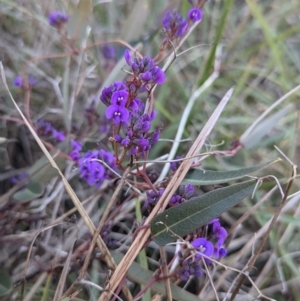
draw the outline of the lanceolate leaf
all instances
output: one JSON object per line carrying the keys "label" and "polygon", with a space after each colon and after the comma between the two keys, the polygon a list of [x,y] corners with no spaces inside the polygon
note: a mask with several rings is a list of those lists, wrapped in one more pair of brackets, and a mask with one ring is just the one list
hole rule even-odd
{"label": "lanceolate leaf", "polygon": [[239,179],[244,177],[254,172],[264,168],[275,162],[279,161],[281,159],[277,159],[272,161],[258,165],[241,169],[229,171],[215,171],[196,169],[192,169],[189,171],[181,184],[184,185],[189,184],[196,185],[200,185],[217,184]]}
{"label": "lanceolate leaf", "polygon": [[256,180],[251,180],[220,189],[207,193],[203,196],[193,198],[185,203],[169,209],[156,216],[151,223],[151,232],[155,242],[159,245],[163,246],[176,240],[180,236],[186,235],[196,230],[232,207],[248,195],[252,193],[256,184]]}
{"label": "lanceolate leaf", "polygon": [[21,190],[17,191],[13,196],[14,199],[20,202],[27,202],[31,200],[35,199],[41,196],[44,192],[44,185],[38,181],[30,180],[27,186]]}

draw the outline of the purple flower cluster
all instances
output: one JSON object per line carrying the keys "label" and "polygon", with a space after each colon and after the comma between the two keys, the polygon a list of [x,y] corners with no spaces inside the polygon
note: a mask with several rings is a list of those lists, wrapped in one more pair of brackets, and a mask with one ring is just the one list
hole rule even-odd
{"label": "purple flower cluster", "polygon": [[195,257],[191,256],[187,258],[186,259],[180,251],[178,255],[179,257],[179,265],[176,271],[177,276],[183,281],[187,281],[191,275],[192,276],[200,277],[202,276],[202,272],[201,261],[200,262],[201,257],[198,253],[194,256]]}
{"label": "purple flower cluster", "polygon": [[189,184],[185,186],[183,185],[179,186],[178,193],[173,195],[170,200],[169,202],[169,206],[172,207],[176,206],[187,201],[189,199],[194,195],[194,187],[191,185]]}
{"label": "purple flower cluster", "polygon": [[168,11],[162,20],[165,31],[166,31],[168,40],[172,41],[174,39],[182,37],[184,35],[188,28],[188,23],[181,14],[176,11],[171,11],[173,12]]}
{"label": "purple flower cluster", "polygon": [[59,28],[65,23],[67,22],[69,18],[68,15],[65,14],[59,11],[57,11],[50,13],[48,16],[48,20],[50,25],[54,27]]}
{"label": "purple flower cluster", "polygon": [[57,141],[60,142],[65,140],[65,136],[63,132],[62,131],[58,131],[53,127],[51,123],[43,120],[39,120],[37,124],[37,129],[39,134],[53,138]]}
{"label": "purple flower cluster", "polygon": [[73,161],[77,163],[79,168],[80,174],[80,178],[84,179],[90,186],[100,187],[102,183],[103,183],[105,179],[110,179],[113,177],[113,173],[100,162],[100,160],[106,163],[111,169],[116,170],[117,168],[115,162],[115,157],[109,152],[102,149],[98,150],[88,151],[81,155],[82,146],[82,142],[71,140],[71,150],[69,155]]}
{"label": "purple flower cluster", "polygon": [[144,208],[145,208],[150,211],[150,210],[154,208],[157,203],[162,195],[165,189],[163,188],[161,188],[156,192],[152,190],[146,192],[147,198],[147,199],[144,204]]}
{"label": "purple flower cluster", "polygon": [[[183,185],[179,186],[178,192],[172,196],[169,202],[168,207],[168,208],[176,206],[189,200],[194,194],[194,187],[189,184],[185,186]],[[145,208],[149,211],[151,211],[159,200],[162,195],[164,191],[164,188],[160,188],[157,192],[152,191],[154,190],[147,191],[146,196],[147,194],[147,199],[144,204],[144,208]]]}
{"label": "purple flower cluster", "polygon": [[187,32],[189,25],[189,21],[194,22],[200,21],[202,18],[202,10],[198,7],[201,6],[201,2],[197,0],[193,1],[188,0],[194,7],[190,9],[187,16],[187,20],[178,12],[176,10],[172,11],[168,11],[164,17],[163,18],[162,22],[166,33],[166,37],[164,41],[164,44],[175,39],[180,38]]}
{"label": "purple flower cluster", "polygon": [[208,224],[211,225],[212,225],[212,240],[215,241],[214,250],[214,255],[218,260],[218,258],[226,256],[227,252],[225,248],[223,247],[225,239],[226,239],[228,235],[226,229],[223,227],[222,227],[218,218],[214,219]]}
{"label": "purple flower cluster", "polygon": [[191,243],[192,249],[187,251],[184,257],[180,251],[179,254],[179,264],[176,273],[179,278],[184,281],[188,280],[190,276],[200,277],[202,274],[201,262],[203,259],[207,263],[211,263],[210,258],[218,259],[222,257],[226,256],[227,252],[223,245],[225,240],[227,236],[227,232],[224,227],[222,227],[218,219],[214,219],[207,225],[212,225],[212,232],[209,236],[209,239],[205,237],[201,237],[194,239]]}
{"label": "purple flower cluster", "polygon": [[144,86],[143,83],[146,84],[163,84],[165,80],[165,75],[164,71],[157,66],[155,66],[155,64],[153,60],[149,57],[138,58],[138,57],[133,58],[128,50],[126,50],[124,56],[127,63],[131,68],[135,78],[139,81],[141,81],[137,83],[137,86]]}
{"label": "purple flower cluster", "polygon": [[119,127],[113,138],[115,142],[121,145],[124,149],[124,153],[129,155],[144,156],[154,143],[158,141],[160,130],[150,131],[151,127],[151,122],[156,116],[155,110],[150,113],[145,113],[145,105],[137,96],[141,93],[146,92],[150,85],[159,84],[163,84],[165,80],[165,74],[162,69],[155,65],[154,61],[149,57],[137,58],[133,58],[127,49],[124,56],[127,63],[130,67],[132,72],[132,77],[126,82],[117,81],[108,87],[104,88],[101,94],[100,99],[107,107],[105,115],[108,120],[112,120],[113,124]]}

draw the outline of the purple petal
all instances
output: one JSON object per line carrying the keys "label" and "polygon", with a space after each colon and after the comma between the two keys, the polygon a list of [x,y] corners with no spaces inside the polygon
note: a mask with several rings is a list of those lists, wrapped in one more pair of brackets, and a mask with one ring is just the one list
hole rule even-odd
{"label": "purple petal", "polygon": [[124,106],[125,106],[128,98],[128,92],[125,91],[125,90],[121,90],[113,93],[112,96],[111,101],[113,105]]}
{"label": "purple petal", "polygon": [[21,76],[17,76],[14,81],[14,86],[19,87],[21,87],[23,82],[22,79],[22,77]]}
{"label": "purple petal", "polygon": [[139,107],[137,102],[136,99],[134,101],[133,99],[130,103],[129,108],[134,112],[136,112],[137,111]]}
{"label": "purple petal", "polygon": [[140,73],[140,77],[143,81],[148,82],[151,80],[152,76],[151,72],[149,71],[146,72],[141,74]]}
{"label": "purple petal", "polygon": [[118,108],[118,106],[116,105],[112,105],[110,106],[106,109],[106,110],[105,114],[107,119],[109,119],[113,118],[113,115],[114,117],[116,111]]}
{"label": "purple petal", "polygon": [[155,67],[151,70],[153,81],[158,84],[163,84],[165,80],[165,74],[163,70],[156,66],[157,67]]}
{"label": "purple petal", "polygon": [[196,239],[191,243],[194,248],[199,248],[201,246],[205,245],[207,241],[205,238],[198,238]]}
{"label": "purple petal", "polygon": [[126,49],[124,55],[125,60],[130,67],[132,64],[132,58],[130,53],[128,49]]}

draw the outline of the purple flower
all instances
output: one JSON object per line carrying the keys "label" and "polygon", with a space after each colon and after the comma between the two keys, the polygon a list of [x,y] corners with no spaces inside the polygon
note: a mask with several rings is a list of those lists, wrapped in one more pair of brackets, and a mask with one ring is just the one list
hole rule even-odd
{"label": "purple flower", "polygon": [[165,74],[163,70],[156,66],[152,69],[151,70],[153,83],[154,81],[157,84],[163,84],[165,80]]}
{"label": "purple flower", "polygon": [[[111,153],[101,149],[97,151],[89,151],[84,154],[78,161],[78,165],[80,173],[80,178],[84,179],[90,186],[100,187],[104,180],[107,179],[112,178],[112,172],[97,160],[101,160],[105,162],[110,167],[115,170],[117,169],[115,162],[115,157]],[[75,145],[75,149],[79,146]]]}
{"label": "purple flower", "polygon": [[100,187],[104,179],[104,173],[105,171],[103,166],[98,162],[87,159],[81,158],[87,161],[80,165],[80,167],[81,177],[86,180],[86,181],[90,186],[94,186]]}
{"label": "purple flower", "polygon": [[18,87],[22,87],[23,83],[22,77],[21,76],[17,76],[14,81],[14,86]]}
{"label": "purple flower", "polygon": [[224,257],[227,255],[227,250],[225,248],[221,247],[218,247],[218,246],[214,248],[214,257],[217,259]]}
{"label": "purple flower", "polygon": [[116,169],[116,160],[115,156],[111,153],[102,149],[101,148],[98,152],[98,157],[111,167],[112,169]]}
{"label": "purple flower", "polygon": [[159,200],[163,193],[165,189],[163,188],[161,188],[156,192],[152,190],[146,192],[147,198],[146,202],[144,203],[144,207],[149,211],[154,208],[154,207]]}
{"label": "purple flower", "polygon": [[78,141],[72,140],[71,141],[72,150],[77,151],[81,151],[82,149],[82,143]]}
{"label": "purple flower", "polygon": [[39,133],[46,136],[49,136],[60,142],[65,140],[65,136],[63,132],[62,131],[58,131],[50,124],[52,123],[43,120],[39,120],[37,124],[38,132]]}
{"label": "purple flower", "polygon": [[111,60],[115,58],[115,48],[110,44],[106,44],[102,47],[101,51],[104,58],[108,60]]}
{"label": "purple flower", "polygon": [[100,100],[107,106],[109,106],[111,103],[112,94],[117,91],[126,90],[127,90],[127,88],[122,81],[117,81],[108,87],[104,88],[100,96]]}
{"label": "purple flower", "polygon": [[178,193],[173,195],[170,200],[169,205],[171,207],[176,206],[187,201],[187,200],[193,196],[194,192],[194,187],[191,185],[189,184],[185,186],[183,185],[179,186]]}
{"label": "purple flower", "polygon": [[50,13],[48,17],[49,24],[54,27],[59,28],[65,23],[67,22],[69,18],[68,15],[65,14],[59,11],[55,11],[55,12]]}
{"label": "purple flower", "polygon": [[195,258],[190,257],[186,258],[183,258],[183,256],[181,252],[179,252],[179,267],[176,271],[176,273],[181,280],[186,281],[188,280],[190,276],[194,276],[198,277],[202,276],[202,274],[201,263]]}
{"label": "purple flower", "polygon": [[73,161],[77,162],[80,158],[80,154],[79,151],[74,150],[70,152],[69,155]]}
{"label": "purple flower", "polygon": [[141,101],[139,99],[135,99],[131,101],[129,105],[129,109],[130,109],[134,112],[135,112],[139,109],[139,105]]}
{"label": "purple flower", "polygon": [[82,178],[91,186],[95,186],[100,187],[100,186],[104,180],[104,176],[105,170],[103,166],[103,165],[96,161],[98,159],[97,154],[98,153],[94,152],[88,151],[81,159],[80,158],[78,162],[80,173],[80,178]]}
{"label": "purple flower", "polygon": [[72,140],[71,141],[71,150],[70,154],[69,154],[72,160],[76,162],[80,159],[81,155],[80,157],[80,152],[82,149],[82,143],[78,141]]}
{"label": "purple flower", "polygon": [[47,136],[52,135],[53,129],[53,128],[50,122],[45,121],[43,120],[39,120],[37,124],[38,129],[39,133],[41,133],[43,135]]}
{"label": "purple flower", "polygon": [[210,256],[214,253],[214,247],[212,243],[205,238],[197,238],[191,243],[194,248],[198,249],[200,254],[204,254],[209,257]]}
{"label": "purple flower", "polygon": [[110,105],[106,110],[106,118],[109,119],[113,119],[113,121],[115,124],[119,124],[122,122],[126,123],[128,121],[129,117],[129,112],[124,106],[116,105]]}
{"label": "purple flower", "polygon": [[143,81],[148,82],[152,79],[152,73],[149,71],[144,72],[146,73],[142,73],[141,72],[140,77]]}
{"label": "purple flower", "polygon": [[228,235],[226,229],[220,225],[219,219],[214,219],[214,220],[209,223],[212,224],[212,230],[216,238],[217,236],[218,240],[218,245],[220,246],[224,244],[224,242]]}
{"label": "purple flower", "polygon": [[[176,162],[171,162],[170,165],[171,170],[174,172],[177,170],[182,162],[183,161],[174,161]],[[177,159],[181,159],[184,157],[180,156],[176,156],[175,159],[175,160]]]}
{"label": "purple flower", "polygon": [[202,19],[202,11],[198,8],[192,8],[188,13],[188,17],[192,22],[196,22]]}
{"label": "purple flower", "polygon": [[127,147],[128,147],[130,143],[130,139],[127,137],[125,138],[121,141],[122,146]]}
{"label": "purple flower", "polygon": [[55,130],[54,128],[52,131],[52,134],[55,139],[60,142],[65,140],[65,136],[63,132]]}

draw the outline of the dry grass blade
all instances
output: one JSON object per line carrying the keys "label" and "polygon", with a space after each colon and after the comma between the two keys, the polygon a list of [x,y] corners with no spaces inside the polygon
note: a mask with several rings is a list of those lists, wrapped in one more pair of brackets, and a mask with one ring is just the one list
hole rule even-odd
{"label": "dry grass blade", "polygon": [[165,280],[164,278],[165,289],[166,293],[167,301],[172,301],[172,294],[170,284],[170,279],[168,278],[168,274],[167,261],[165,249],[162,247],[160,247],[160,252],[162,263],[162,269],[163,273]]}
{"label": "dry grass blade", "polygon": [[56,290],[53,300],[54,301],[59,301],[61,298],[63,293],[64,287],[69,270],[70,263],[74,247],[75,241],[74,241],[72,246],[66,259],[58,284]]}
{"label": "dry grass blade", "polygon": [[[58,172],[61,177],[67,192],[85,223],[92,235],[94,234],[96,230],[94,225],[88,214],[86,212],[82,204],[78,198],[74,191],[52,157],[51,155],[45,147],[40,139],[24,115],[18,106],[9,90],[6,79],[2,62],[0,62],[1,74],[3,82],[8,93],[13,103],[33,136],[50,163]],[[117,267],[107,247],[99,235],[97,238],[97,245],[99,248],[105,261],[109,267],[114,270]],[[131,296],[127,288],[124,289],[129,293],[126,295]]]}
{"label": "dry grass blade", "polygon": [[[149,228],[143,228],[138,233],[130,248],[118,266],[106,288],[108,290],[114,291],[120,281],[124,277],[133,261],[147,240],[150,235],[150,231]],[[168,185],[165,190],[159,201],[147,219],[144,225],[149,225],[151,221],[157,214],[165,209],[170,199],[180,184],[190,167],[194,159],[187,159],[181,164]],[[212,130],[220,115],[230,98],[233,92],[233,88],[231,88],[225,95],[215,110],[202,130],[186,156],[190,158],[198,153],[204,144],[208,136]],[[111,293],[105,290],[99,299],[100,301],[110,300]]]}

